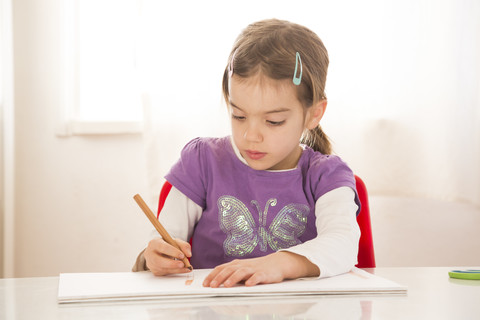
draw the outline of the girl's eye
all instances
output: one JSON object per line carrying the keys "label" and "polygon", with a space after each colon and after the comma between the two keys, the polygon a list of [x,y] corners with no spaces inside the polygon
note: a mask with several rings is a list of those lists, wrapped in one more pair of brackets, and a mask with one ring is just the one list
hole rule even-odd
{"label": "girl's eye", "polygon": [[243,116],[237,116],[233,114],[232,113],[232,118],[235,120],[245,120],[245,117]]}
{"label": "girl's eye", "polygon": [[281,121],[271,121],[267,120],[267,123],[273,126],[279,126],[285,123],[285,120]]}

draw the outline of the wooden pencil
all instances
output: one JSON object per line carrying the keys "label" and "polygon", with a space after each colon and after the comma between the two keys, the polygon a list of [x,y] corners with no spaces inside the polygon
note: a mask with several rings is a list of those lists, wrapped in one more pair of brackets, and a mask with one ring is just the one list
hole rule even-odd
{"label": "wooden pencil", "polygon": [[[182,251],[178,245],[168,233],[147,205],[139,194],[138,194],[133,197],[142,210],[155,228],[166,242],[173,246]],[[188,269],[193,270],[193,268],[190,263],[186,255],[182,261]]]}

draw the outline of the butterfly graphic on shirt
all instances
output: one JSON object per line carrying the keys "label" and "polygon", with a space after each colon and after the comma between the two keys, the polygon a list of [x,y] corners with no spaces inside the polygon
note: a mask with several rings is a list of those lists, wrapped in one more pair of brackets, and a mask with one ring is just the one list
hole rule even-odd
{"label": "butterfly graphic on shirt", "polygon": [[252,214],[244,203],[240,200],[233,196],[226,195],[219,198],[217,202],[219,210],[219,221],[221,229],[228,235],[223,245],[226,256],[242,257],[249,254],[259,245],[262,252],[267,252],[267,245],[274,251],[290,247],[302,243],[298,238],[304,233],[307,223],[307,216],[311,210],[307,205],[301,204],[289,204],[282,208],[277,214],[268,228],[266,228],[267,215],[269,208],[277,206],[277,199],[272,198],[267,201],[262,213],[259,203],[253,199],[251,202],[257,209],[259,217],[259,225],[257,226]]}

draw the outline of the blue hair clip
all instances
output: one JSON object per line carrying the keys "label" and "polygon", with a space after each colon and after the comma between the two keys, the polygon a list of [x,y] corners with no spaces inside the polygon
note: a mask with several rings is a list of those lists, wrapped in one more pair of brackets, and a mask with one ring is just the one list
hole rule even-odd
{"label": "blue hair clip", "polygon": [[[297,86],[301,84],[303,69],[303,68],[299,52],[296,52],[296,62],[295,69],[294,73],[293,80],[294,85],[298,85]],[[298,77],[297,76],[298,66],[300,63],[300,73]]]}

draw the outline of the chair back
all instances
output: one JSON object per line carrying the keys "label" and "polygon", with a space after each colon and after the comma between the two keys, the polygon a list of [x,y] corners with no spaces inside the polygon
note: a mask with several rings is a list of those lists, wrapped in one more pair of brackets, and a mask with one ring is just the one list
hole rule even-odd
{"label": "chair back", "polygon": [[359,250],[357,259],[358,263],[356,266],[360,268],[375,268],[376,266],[373,242],[368,196],[366,186],[362,179],[355,175],[357,193],[361,204],[361,210],[357,217],[357,222],[359,226],[361,233],[359,244]]}
{"label": "chair back", "polygon": [[167,181],[165,181],[160,192],[159,201],[157,212],[157,220],[158,218],[160,213],[163,207],[167,197],[172,187],[172,185]]}

